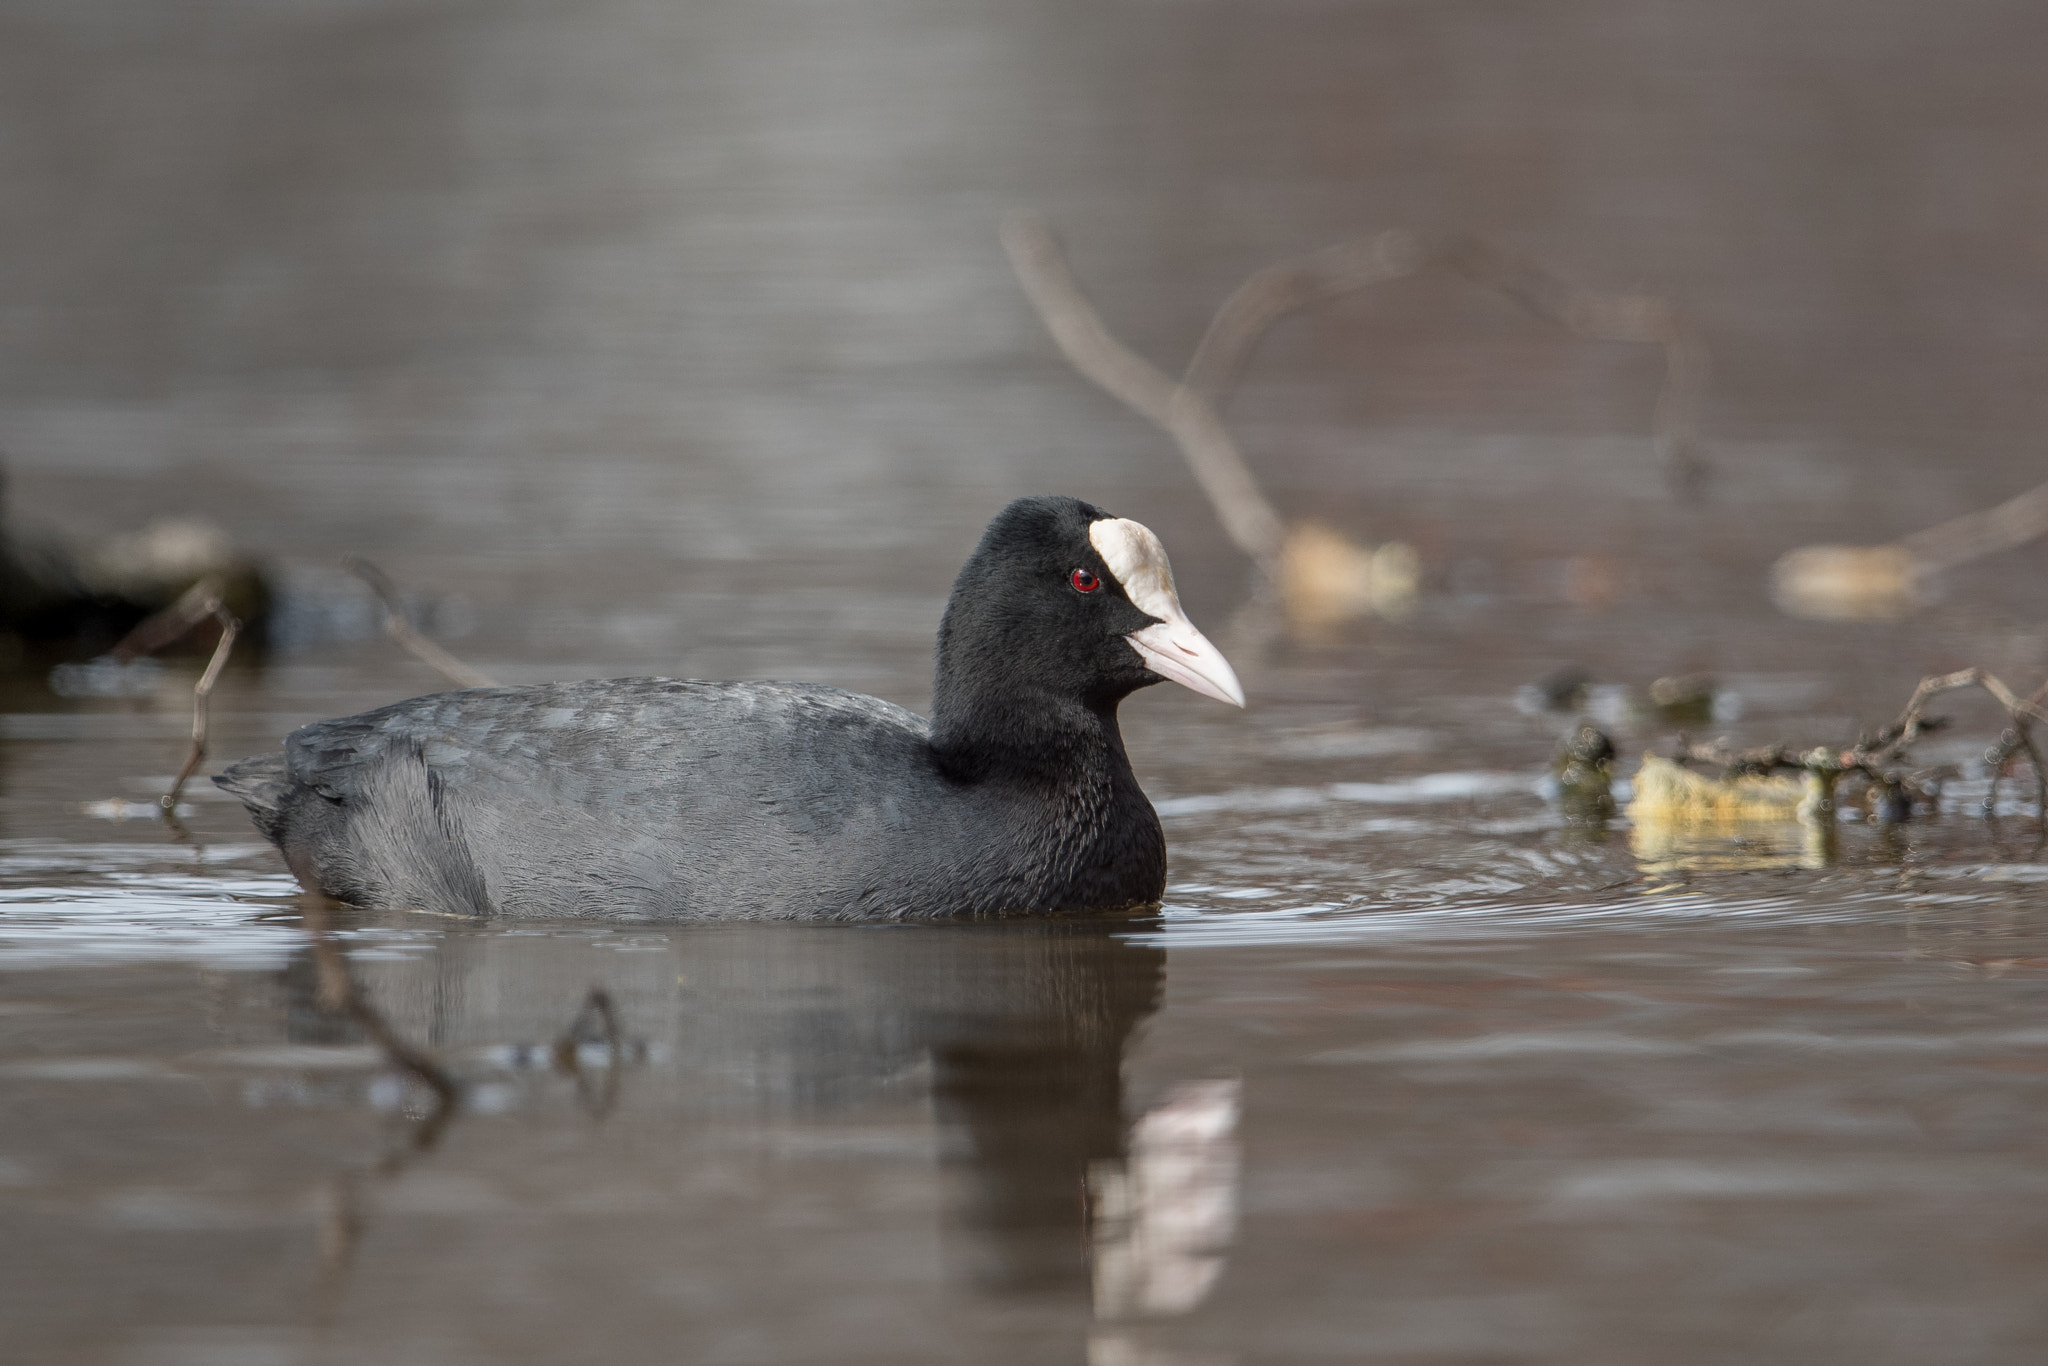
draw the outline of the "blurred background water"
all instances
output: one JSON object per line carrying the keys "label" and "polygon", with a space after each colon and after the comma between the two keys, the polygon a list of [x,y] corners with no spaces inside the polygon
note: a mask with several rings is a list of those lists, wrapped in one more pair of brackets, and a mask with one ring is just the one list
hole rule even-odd
{"label": "blurred background water", "polygon": [[[1380,3],[515,0],[0,0],[0,433],[9,542],[107,543],[161,517],[202,518],[264,563],[276,592],[268,651],[243,651],[215,695],[215,756],[269,749],[291,727],[441,686],[392,645],[343,555],[370,554],[407,588],[426,632],[503,681],[642,673],[825,680],[922,708],[943,594],[990,513],[1019,493],[1074,493],[1160,532],[1192,614],[1240,665],[1248,711],[1147,692],[1125,707],[1126,735],[1173,845],[1170,898],[1157,917],[1110,926],[493,928],[380,912],[341,927],[364,991],[466,1083],[444,1127],[353,1026],[321,1008],[292,882],[233,806],[194,790],[179,833],[145,814],[182,758],[196,658],[111,673],[15,643],[0,698],[0,1356],[32,1362],[933,1361],[2034,1362],[2048,1338],[2046,857],[2025,782],[1988,822],[1980,755],[2005,718],[1974,696],[1924,754],[1959,769],[1942,814],[1892,831],[1844,821],[1831,860],[1753,840],[1696,859],[1567,823],[1542,791],[1566,711],[1515,700],[1570,668],[1627,762],[1674,730],[1632,699],[1657,677],[1712,677],[1714,734],[1840,744],[1893,715],[1922,674],[1979,664],[2028,689],[2048,670],[2039,544],[1945,574],[1925,610],[1881,622],[1795,622],[1766,596],[1771,561],[1801,543],[1887,541],[2038,483],[2048,355],[2047,13],[2024,3]],[[1008,272],[996,227],[1013,208],[1044,211],[1117,335],[1173,373],[1229,289],[1274,260],[1390,227],[1475,232],[1592,288],[1650,290],[1684,306],[1712,352],[1702,497],[1675,498],[1649,448],[1655,350],[1577,339],[1457,280],[1400,280],[1276,329],[1226,417],[1280,510],[1418,550],[1423,584],[1411,615],[1287,636],[1169,442],[1066,366]],[[619,1040],[570,1029],[592,986],[616,1004]]]}

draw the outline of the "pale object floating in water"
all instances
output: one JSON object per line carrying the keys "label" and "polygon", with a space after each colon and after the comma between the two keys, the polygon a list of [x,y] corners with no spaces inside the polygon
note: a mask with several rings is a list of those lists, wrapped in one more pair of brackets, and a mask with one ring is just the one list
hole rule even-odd
{"label": "pale object floating in water", "polygon": [[[133,819],[154,819],[165,815],[166,808],[159,802],[140,802],[115,798],[80,803],[76,809],[80,814],[90,817],[114,821],[123,821]],[[180,817],[191,816],[196,808],[182,801],[170,814]]]}
{"label": "pale object floating in water", "polygon": [[1328,526],[1310,520],[1290,527],[1280,551],[1279,578],[1287,615],[1298,624],[1313,626],[1335,623],[1373,613],[1398,620],[1413,609],[1420,578],[1419,559],[1412,547],[1402,542],[1388,542],[1374,548],[1359,545]]}
{"label": "pale object floating in water", "polygon": [[1659,756],[1647,755],[1633,779],[1632,799],[1625,813],[1632,823],[1631,846],[1639,862],[1650,870],[1824,868],[1833,856],[1834,824],[1828,809],[1829,790],[1817,776],[1741,775],[1714,779]]}
{"label": "pale object floating in water", "polygon": [[1789,551],[1773,565],[1771,587],[1774,603],[1788,615],[1811,620],[1885,620],[1905,615],[1923,602],[1922,566],[1908,550],[1898,545],[1868,546],[1814,545]]}
{"label": "pale object floating in water", "polygon": [[2048,484],[2038,485],[1986,510],[1969,513],[1880,546],[1813,545],[1787,552],[1772,568],[1772,595],[1778,606],[1789,615],[1818,620],[1870,620],[1901,616],[1926,602],[1928,581],[1935,573],[2027,543],[2048,533]]}

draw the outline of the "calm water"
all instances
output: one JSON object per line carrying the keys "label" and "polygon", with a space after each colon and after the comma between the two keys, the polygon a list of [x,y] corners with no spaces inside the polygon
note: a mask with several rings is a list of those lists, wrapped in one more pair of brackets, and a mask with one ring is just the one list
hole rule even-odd
{"label": "calm water", "polygon": [[[432,1105],[349,1025],[322,1011],[292,882],[224,802],[197,800],[179,840],[155,822],[80,814],[80,803],[144,799],[178,751],[173,695],[9,716],[8,837],[0,849],[0,1167],[7,1232],[2,1322],[23,1361],[978,1360],[1202,1363],[1279,1360],[2028,1361],[2041,1341],[2048,1134],[2048,861],[2024,820],[1951,815],[1890,841],[1850,825],[1835,869],[1703,873],[1637,866],[1625,829],[1598,843],[1563,827],[1536,790],[1554,721],[1521,717],[1506,686],[1430,690],[1442,642],[1420,625],[1264,665],[1242,718],[1155,693],[1130,704],[1134,749],[1168,820],[1174,883],[1159,917],[1111,925],[490,927],[416,915],[355,915],[341,927],[360,981],[404,1036],[431,1049],[464,1083],[462,1106],[421,1148]],[[224,749],[251,748],[294,718],[402,693],[417,675],[334,664],[236,678]],[[616,1004],[619,1045],[577,1014],[594,987]],[[1800,677],[1753,680],[1759,695],[1807,696]],[[1823,721],[1765,711],[1759,731]]]}
{"label": "calm water", "polygon": [[[2048,858],[2025,802],[1987,821],[1967,773],[1941,817],[1889,833],[1846,821],[1824,867],[1763,839],[1675,859],[1563,823],[1542,785],[1566,713],[1529,714],[1517,690],[1575,665],[1626,760],[1672,738],[1624,697],[1664,674],[1712,673],[1735,740],[1841,741],[1893,714],[1921,674],[1977,662],[2031,686],[2048,667],[2038,547],[1950,576],[1940,609],[1896,624],[1815,627],[1773,613],[1763,574],[1790,545],[1895,536],[2035,480],[2034,250],[1982,187],[2035,154],[2033,23],[1986,4],[1934,21],[1905,5],[1842,56],[1827,4],[1706,24],[1678,8],[1583,5],[1541,21],[1434,7],[664,5],[218,4],[187,29],[116,3],[10,6],[4,99],[17,144],[4,327],[10,516],[105,535],[165,513],[206,515],[273,560],[286,591],[276,650],[230,669],[216,698],[216,756],[268,749],[293,725],[432,690],[336,563],[367,551],[407,583],[443,643],[504,681],[643,673],[829,680],[921,708],[943,592],[989,513],[1018,492],[1070,491],[1154,526],[1173,553],[1190,613],[1237,662],[1252,703],[1242,714],[1163,688],[1125,706],[1126,737],[1173,849],[1167,904],[1139,921],[965,926],[495,926],[396,913],[347,913],[336,929],[366,995],[463,1084],[450,1112],[327,1009],[295,885],[231,803],[196,789],[178,830],[136,814],[182,758],[191,660],[59,694],[30,672],[0,695],[0,1359],[40,1363],[959,1362],[1174,1366],[1301,1362],[2034,1363],[2048,1340]],[[1583,279],[1668,282],[1720,330],[1710,499],[1681,507],[1660,486],[1643,435],[1654,370],[1626,348],[1569,347],[1493,302],[1416,289],[1275,338],[1231,415],[1278,503],[1421,548],[1427,587],[1415,616],[1292,641],[1277,633],[1168,446],[1060,367],[1004,271],[994,223],[1020,201],[1051,207],[1115,324],[1161,359],[1186,354],[1213,299],[1269,258],[1391,223],[1454,221],[1504,235]],[[1999,728],[1988,702],[1963,698],[1924,755],[1967,769]],[[1904,198],[1955,216],[1867,216]]]}

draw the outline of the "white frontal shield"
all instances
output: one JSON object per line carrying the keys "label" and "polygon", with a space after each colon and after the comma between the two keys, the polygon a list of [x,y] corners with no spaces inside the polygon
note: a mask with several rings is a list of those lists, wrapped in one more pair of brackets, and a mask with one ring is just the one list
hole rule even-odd
{"label": "white frontal shield", "polygon": [[1119,518],[1096,521],[1089,528],[1089,539],[1133,605],[1159,621],[1126,637],[1152,671],[1202,695],[1240,707],[1245,705],[1244,693],[1227,659],[1188,619],[1179,601],[1166,551],[1154,533],[1135,521]]}

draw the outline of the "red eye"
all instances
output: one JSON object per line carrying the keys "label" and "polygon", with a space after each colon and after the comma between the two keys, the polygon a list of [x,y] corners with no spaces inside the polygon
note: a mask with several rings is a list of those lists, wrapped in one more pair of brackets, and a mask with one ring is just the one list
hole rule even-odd
{"label": "red eye", "polygon": [[1075,568],[1070,575],[1070,582],[1077,591],[1084,593],[1094,593],[1100,586],[1100,579],[1087,568]]}

